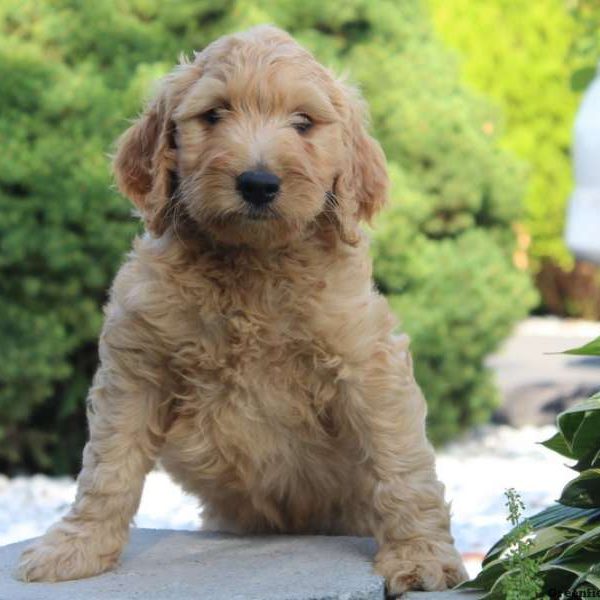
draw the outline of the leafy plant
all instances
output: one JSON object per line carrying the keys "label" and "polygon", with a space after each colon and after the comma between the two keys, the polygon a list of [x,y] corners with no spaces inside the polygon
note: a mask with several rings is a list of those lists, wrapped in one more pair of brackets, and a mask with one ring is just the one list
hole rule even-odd
{"label": "leafy plant", "polygon": [[540,600],[540,594],[543,586],[543,582],[538,571],[541,559],[530,556],[529,552],[533,544],[533,528],[528,520],[521,520],[522,513],[525,509],[524,503],[514,488],[510,488],[505,493],[507,500],[506,505],[509,512],[508,520],[514,528],[506,537],[506,544],[507,548],[504,558],[507,562],[507,573],[500,581],[506,600]]}
{"label": "leafy plant", "polygon": [[468,0],[429,0],[434,21],[444,39],[464,55],[464,75],[467,81],[493,98],[502,109],[506,120],[500,141],[528,163],[529,169],[525,222],[532,237],[531,254],[537,269],[541,260],[549,258],[565,266],[572,261],[563,240],[565,204],[572,184],[569,154],[572,122],[578,103],[578,96],[569,88],[570,68],[568,60],[571,42],[575,36],[575,25],[564,0],[539,0],[533,3],[523,3],[506,0],[479,3]]}
{"label": "leafy plant", "polygon": [[433,20],[443,39],[461,54],[464,80],[497,103],[504,118],[499,136],[501,146],[510,150],[526,163],[528,176],[522,234],[525,261],[528,256],[530,270],[535,277],[546,310],[560,314],[596,319],[600,317],[600,273],[587,263],[575,263],[564,242],[566,205],[573,188],[571,150],[573,121],[584,90],[594,73],[600,54],[600,6],[597,0],[538,0],[534,2],[516,2],[512,0],[477,2],[470,0],[428,0]]}
{"label": "leafy plant", "polygon": [[[493,546],[484,559],[482,570],[475,579],[462,585],[466,587],[487,590],[486,599],[504,599],[505,582],[520,576],[518,570],[524,563],[527,570],[531,567],[524,560],[532,560],[538,567],[538,574],[542,581],[542,591],[552,598],[559,598],[563,594],[595,590],[595,594],[600,594],[600,393],[562,413],[557,418],[558,432],[543,445],[569,459],[576,461],[572,467],[579,475],[566,485],[557,504],[528,519],[530,529],[526,544],[520,546],[519,562],[511,559],[511,550],[516,536],[520,535],[519,525]],[[585,346],[567,351],[568,354],[600,356],[600,337]]]}

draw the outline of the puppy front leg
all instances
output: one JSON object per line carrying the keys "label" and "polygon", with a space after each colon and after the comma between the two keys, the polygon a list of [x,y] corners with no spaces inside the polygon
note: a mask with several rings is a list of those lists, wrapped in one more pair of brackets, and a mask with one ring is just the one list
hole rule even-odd
{"label": "puppy front leg", "polygon": [[379,544],[379,550],[375,560],[375,569],[385,577],[390,592],[396,594],[411,589],[442,590],[457,584],[467,578],[461,558],[454,546],[450,530],[449,508],[444,499],[444,487],[437,479],[434,461],[434,452],[425,435],[425,401],[412,375],[412,367],[407,348],[397,341],[377,352],[365,373],[362,383],[361,404],[356,417],[361,429],[359,433],[365,453],[364,478],[367,495],[371,500],[370,526]]}
{"label": "puppy front leg", "polygon": [[125,370],[124,365],[133,363],[121,354],[116,361],[106,348],[101,348],[101,355],[105,355],[102,365],[96,375],[88,400],[88,418],[90,437],[83,454],[83,465],[79,476],[76,499],[68,514],[32,546],[22,554],[17,574],[23,581],[56,581],[83,578],[103,572],[114,566],[128,537],[129,524],[138,508],[145,476],[153,466],[161,438],[158,422],[158,388],[155,384],[135,373],[138,369]]}
{"label": "puppy front leg", "polygon": [[[375,569],[385,577],[390,593],[398,594],[411,589],[422,589],[428,591],[443,590],[453,587],[467,578],[461,558],[454,546],[450,530],[449,508],[445,502],[443,485],[437,480],[431,460],[424,455],[420,458],[414,456],[413,471],[377,480],[374,488],[373,501],[375,523],[374,532],[379,544],[379,549],[375,561]],[[405,467],[411,466],[406,462]]]}

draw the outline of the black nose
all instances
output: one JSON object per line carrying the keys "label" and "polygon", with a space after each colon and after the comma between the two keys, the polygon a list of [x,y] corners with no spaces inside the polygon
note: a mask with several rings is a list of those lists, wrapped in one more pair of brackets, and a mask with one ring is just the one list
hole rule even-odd
{"label": "black nose", "polygon": [[237,177],[237,188],[244,200],[255,206],[260,206],[273,201],[280,188],[280,178],[274,174],[266,171],[245,171]]}

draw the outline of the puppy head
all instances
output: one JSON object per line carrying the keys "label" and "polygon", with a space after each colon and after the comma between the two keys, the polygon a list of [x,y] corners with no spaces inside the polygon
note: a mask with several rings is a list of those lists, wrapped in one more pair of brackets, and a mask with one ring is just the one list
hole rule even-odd
{"label": "puppy head", "polygon": [[359,220],[369,220],[385,201],[388,183],[383,152],[377,142],[368,135],[365,124],[365,105],[355,91],[338,81],[287,34],[273,27],[259,27],[244,33],[221,38],[196,55],[194,62],[181,64],[164,79],[158,94],[135,124],[120,138],[114,164],[118,186],[139,208],[148,229],[157,237],[174,225],[181,214],[218,242],[264,247],[280,246],[317,228],[334,226],[344,241],[354,243]]}

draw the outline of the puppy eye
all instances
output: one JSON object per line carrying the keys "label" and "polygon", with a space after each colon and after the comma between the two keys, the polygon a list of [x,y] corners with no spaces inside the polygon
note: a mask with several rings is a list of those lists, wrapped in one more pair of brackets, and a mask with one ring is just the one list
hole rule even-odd
{"label": "puppy eye", "polygon": [[206,123],[210,125],[215,125],[221,120],[222,116],[220,109],[213,108],[199,115],[199,118]]}
{"label": "puppy eye", "polygon": [[309,131],[313,127],[314,123],[308,115],[304,114],[296,115],[292,125],[299,133],[305,133]]}

